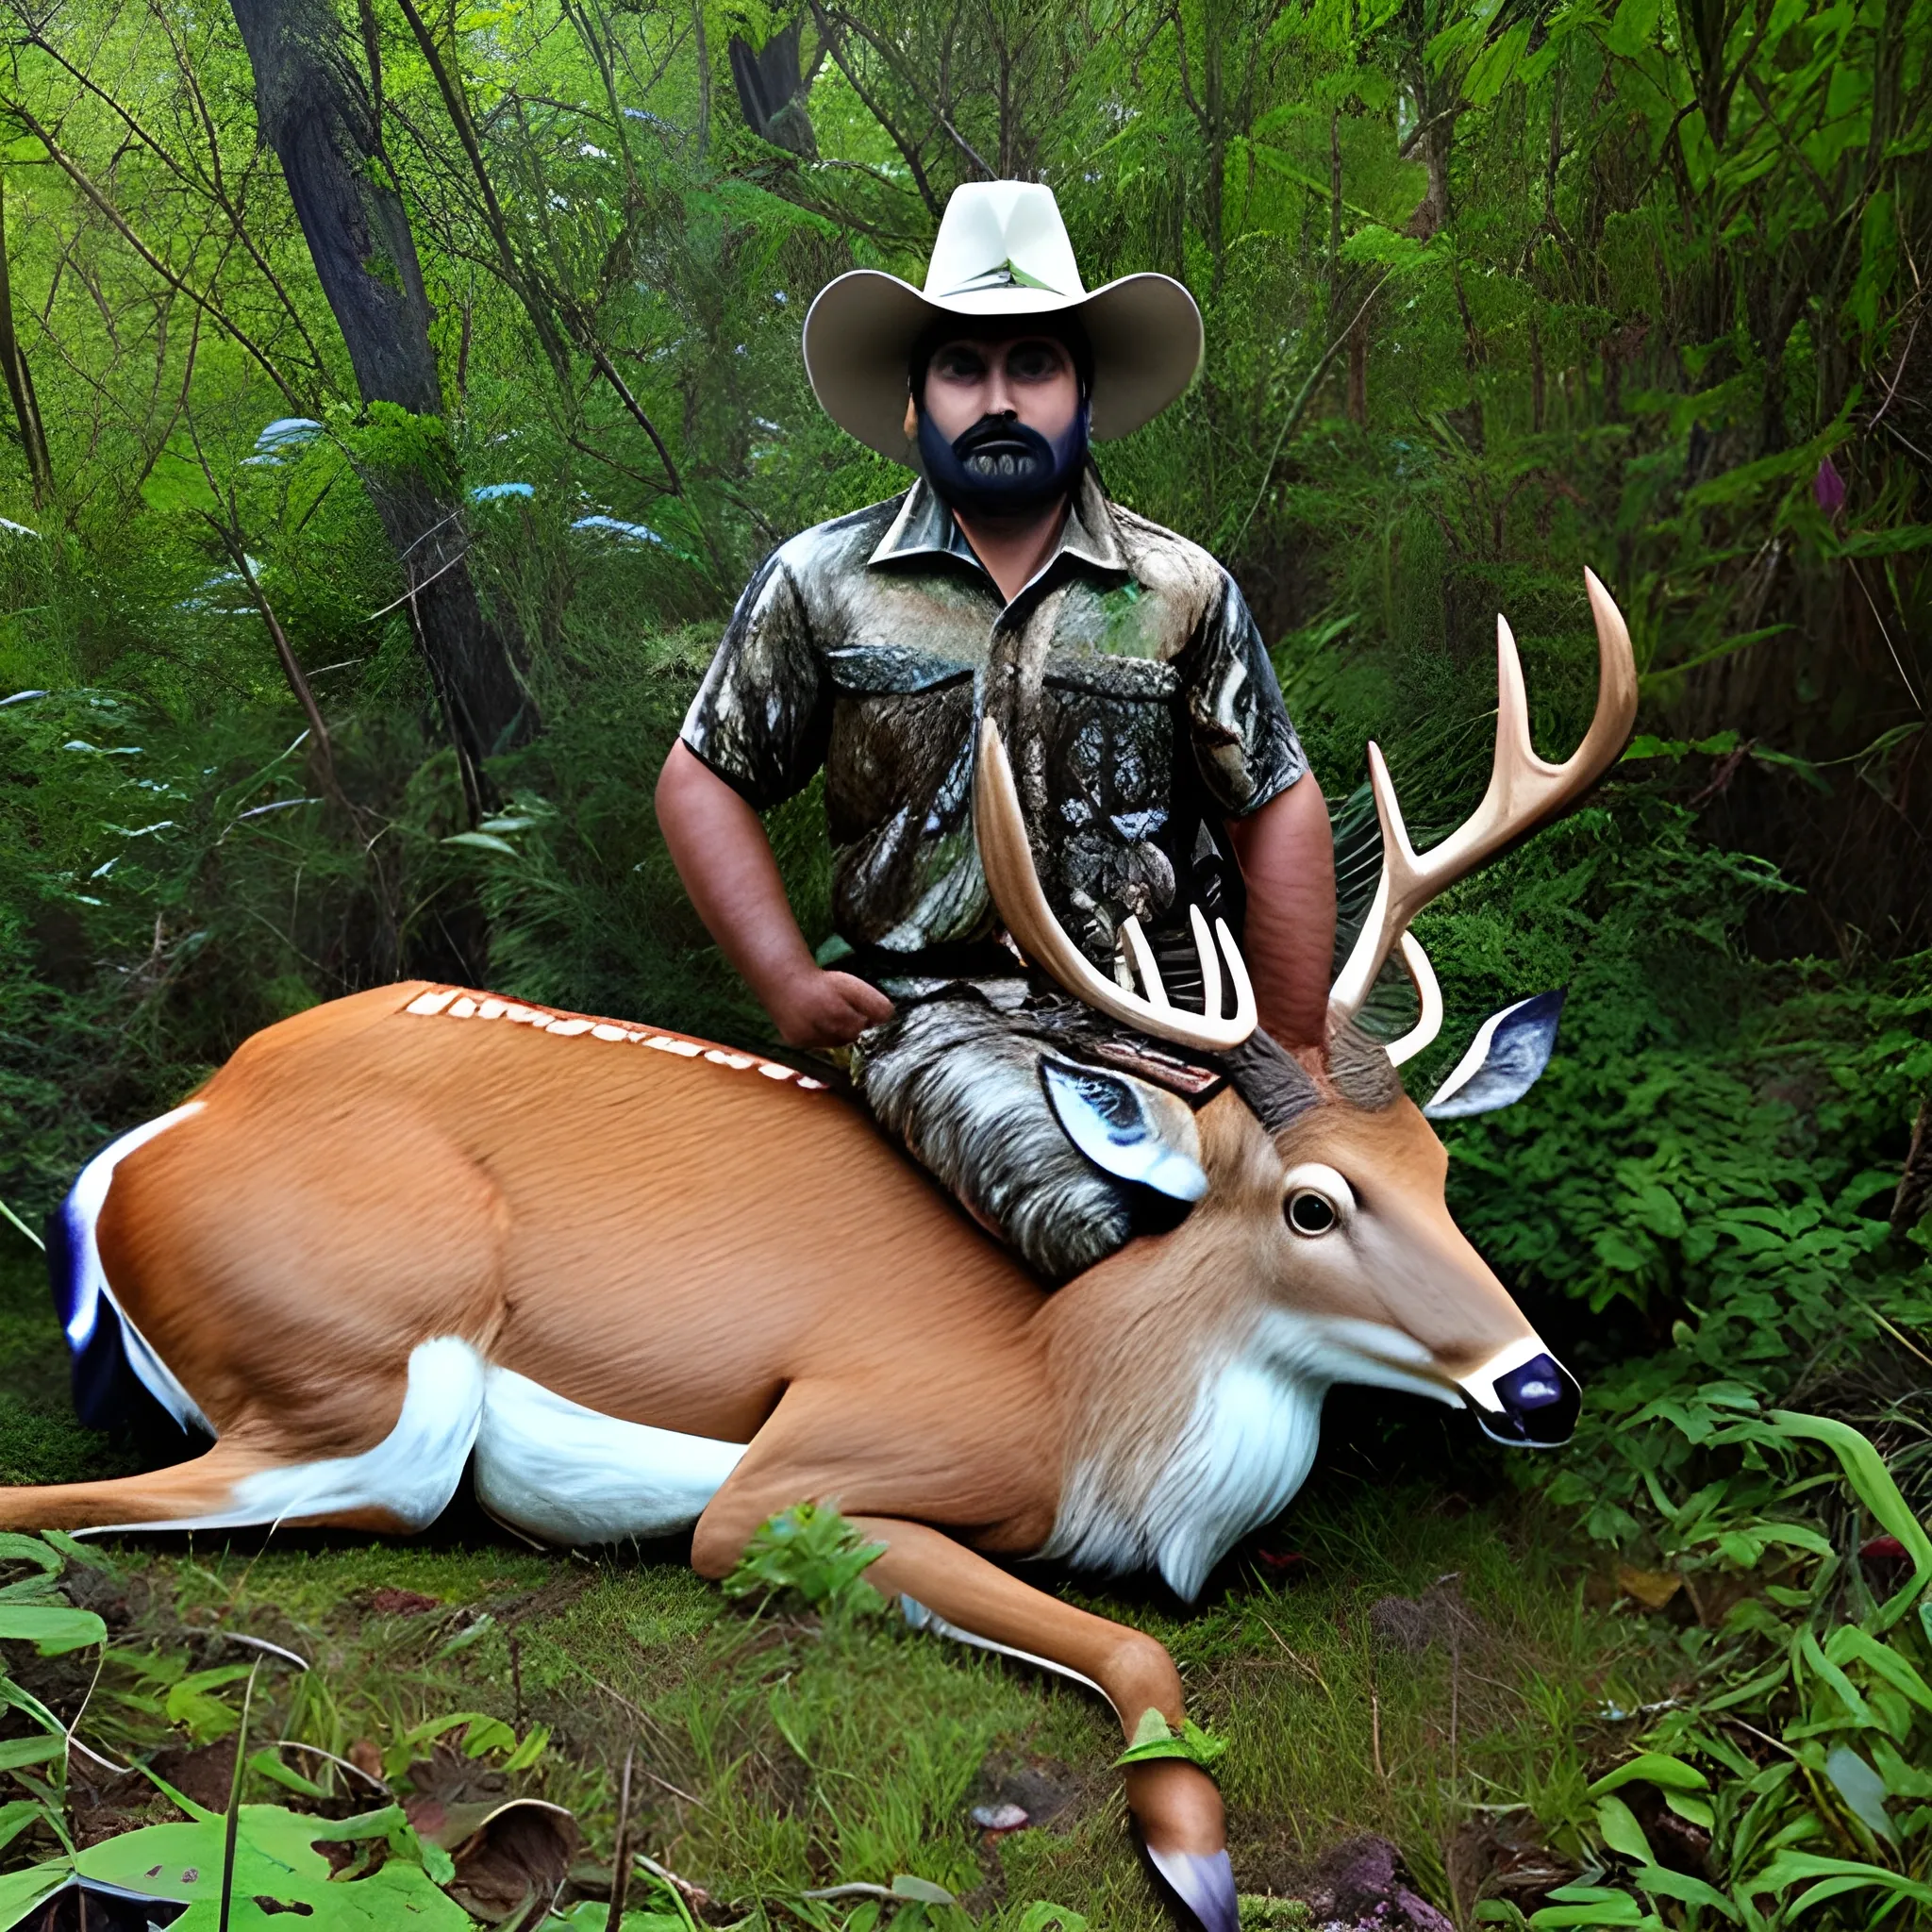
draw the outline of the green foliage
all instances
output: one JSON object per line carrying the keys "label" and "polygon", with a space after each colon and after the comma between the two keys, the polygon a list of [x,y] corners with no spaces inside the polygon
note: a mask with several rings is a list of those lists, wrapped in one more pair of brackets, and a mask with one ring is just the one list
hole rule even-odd
{"label": "green foliage", "polygon": [[[1795,1511],[1816,1481],[1794,1480],[1794,1445],[1821,1441],[1835,1451],[1858,1508],[1898,1535],[1914,1571],[1889,1600],[1872,1594],[1856,1555],[1845,1557],[1817,1527],[1787,1520],[1740,1524],[1731,1558],[1750,1570],[1767,1546],[1779,1549],[1778,1581],[1739,1597],[1716,1632],[1697,1632],[1692,1685],[1649,1730],[1641,1749],[1541,1821],[1574,1844],[1600,1846],[1583,1882],[1560,1888],[1527,1922],[1535,1930],[1570,1925],[1725,1923],[1773,1932],[1837,1897],[1855,1914],[1932,1900],[1932,1784],[1922,1768],[1932,1751],[1932,1545],[1873,1444],[1857,1431],[1828,1418],[1776,1412],[1732,1423],[1724,1440],[1780,1471],[1779,1509]],[[1647,1788],[1676,1817],[1709,1838],[1706,1876],[1659,1853],[1629,1800]]]}
{"label": "green foliage", "polygon": [[833,1616],[870,1615],[884,1607],[877,1592],[865,1580],[862,1573],[885,1552],[885,1545],[868,1542],[833,1505],[806,1501],[774,1514],[748,1540],[743,1556],[722,1585],[726,1596],[795,1597],[810,1609]]}
{"label": "green foliage", "polygon": [[[9,310],[52,458],[38,475],[9,401],[0,417],[0,1196],[30,1227],[101,1139],[177,1101],[250,1032],[341,992],[414,973],[757,1044],[769,1029],[684,904],[650,811],[651,786],[732,598],[759,556],[796,528],[898,490],[906,475],[829,427],[799,367],[798,323],[817,288],[858,263],[917,276],[946,192],[987,171],[1052,182],[1091,284],[1149,266],[1186,277],[1207,313],[1208,360],[1187,398],[1100,459],[1124,500],[1216,547],[1251,594],[1324,788],[1345,794],[1377,737],[1424,844],[1478,793],[1489,750],[1491,620],[1509,614],[1546,751],[1574,742],[1594,686],[1579,568],[1598,568],[1627,611],[1644,675],[1646,734],[1599,801],[1448,896],[1422,923],[1454,1016],[1415,1091],[1447,1071],[1479,1015],[1535,990],[1570,989],[1557,1058],[1523,1106],[1447,1128],[1457,1218],[1588,1387],[1576,1444],[1514,1474],[1529,1499],[1700,1605],[1695,1627],[1657,1631],[1675,1709],[1606,1731],[1589,1673],[1647,1674],[1580,1621],[1514,1714],[1537,1738],[1441,1760],[1429,1666],[1395,1671],[1265,1591],[1174,1635],[1202,1674],[1278,1651],[1319,1658],[1304,1703],[1209,1680],[1236,1804],[1323,1830],[1390,1828],[1439,1898],[1468,1804],[1522,1804],[1584,1867],[1534,1924],[1904,1924],[1926,1881],[1922,1583],[1860,1563],[1867,1530],[1908,1551],[1932,1491],[1923,1372],[1932,1308],[1925,1226],[1891,1225],[1912,1123],[1932,1089],[1932,976],[1923,885],[1928,612],[1924,297],[1932,31],[1925,0],[1870,6],[1300,7],[1240,0],[1015,8],[849,0],[805,19],[786,145],[743,125],[730,54],[791,24],[786,8],[538,5],[459,10],[437,27],[490,175],[499,231],[419,42],[384,0],[351,31],[417,238],[447,417],[361,405],[256,112],[231,17],[81,1],[19,25],[4,101]],[[829,1646],[713,1714],[691,1692],[688,1746],[706,1856],[790,1899],[816,1861],[882,1887],[943,1839],[947,1885],[974,1886],[953,1756],[982,1754],[992,1720],[947,1705],[933,1677],[855,1732],[850,1673],[913,1673],[885,1620],[852,1622],[872,1554],[829,1509],[774,1518],[737,1583],[828,1610]],[[464,567],[524,647],[546,733],[492,767],[493,801],[473,821],[371,492],[400,474],[466,498]],[[445,1674],[508,1663],[488,1614],[385,1669],[387,1769],[462,1727],[461,1749],[565,1780],[591,1774]],[[92,1708],[108,1741],[232,1735],[235,1665],[179,1643],[115,1641]],[[54,1325],[8,1308],[5,1364],[39,1391],[4,1412],[6,1474],[51,1480],[121,1465],[53,1412]],[[331,733],[324,765],[257,611],[203,519],[230,508]],[[28,1699],[0,1837],[60,1830],[52,1711]],[[1023,1840],[1005,1848],[1014,1899],[1076,1895],[1093,1924],[1137,1924],[1145,1901],[1093,1850],[1074,1894]],[[0,1623],[55,1646],[101,1637],[53,1595],[55,1545],[8,1546],[33,1572],[0,1590]],[[770,825],[808,940],[827,930],[824,814],[810,791]],[[340,1754],[358,1736],[323,1673],[294,1694],[291,1731]],[[794,1750],[818,1781],[809,1823],[733,1771]],[[663,1582],[614,1626],[682,1642],[699,1611]],[[925,1904],[815,1902],[827,1926],[920,1923]],[[1665,1862],[1660,1816],[1712,1834],[1706,1877]],[[1041,1724],[1098,1765],[1119,1741],[1052,1707]],[[1371,1776],[1359,1709],[1405,1739],[1393,1779]],[[541,1663],[582,1693],[582,1657],[557,1640]],[[1073,1912],[1010,1906],[1001,1923],[1044,1932]],[[1474,1491],[1491,1464],[1457,1447],[1448,1480]]]}
{"label": "green foliage", "polygon": [[[271,1806],[242,1807],[231,1887],[233,1925],[271,1925],[276,1913],[294,1913],[323,1932],[384,1932],[404,1921],[430,1932],[465,1932],[475,1921],[438,1888],[420,1863],[391,1857],[370,1874],[340,1882],[317,1841],[350,1844],[366,1839],[387,1843],[404,1820],[400,1807],[336,1822]],[[73,1873],[138,1897],[187,1901],[191,1908],[172,1922],[193,1932],[210,1932],[221,1922],[226,1819],[217,1812],[124,1832],[76,1854],[0,1876],[0,1928],[24,1924],[45,1894]]]}

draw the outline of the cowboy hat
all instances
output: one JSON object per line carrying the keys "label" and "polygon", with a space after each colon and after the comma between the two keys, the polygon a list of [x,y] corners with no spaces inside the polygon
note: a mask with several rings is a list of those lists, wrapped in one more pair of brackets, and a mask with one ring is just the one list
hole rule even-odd
{"label": "cowboy hat", "polygon": [[965,327],[982,318],[1003,325],[1025,316],[1075,315],[1086,330],[1094,358],[1090,432],[1096,441],[1123,437],[1149,421],[1185,390],[1202,360],[1203,330],[1199,309],[1182,283],[1157,273],[1134,274],[1089,293],[1084,289],[1054,192],[1042,184],[1004,180],[963,184],[951,194],[936,239],[923,291],[889,274],[861,268],[837,277],[819,293],[805,321],[804,356],[814,392],[829,415],[858,440],[898,462],[914,461],[906,429],[908,360],[922,333],[945,317],[958,317]]}

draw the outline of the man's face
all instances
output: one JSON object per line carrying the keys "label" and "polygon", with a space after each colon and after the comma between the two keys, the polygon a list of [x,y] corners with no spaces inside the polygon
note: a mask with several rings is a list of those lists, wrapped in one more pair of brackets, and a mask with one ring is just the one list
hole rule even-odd
{"label": "man's face", "polygon": [[924,386],[924,408],[934,426],[949,443],[987,417],[1011,417],[1053,443],[1065,435],[1074,421],[1080,403],[1078,381],[1073,358],[1063,344],[1050,337],[991,338],[963,336],[944,341],[930,358]]}

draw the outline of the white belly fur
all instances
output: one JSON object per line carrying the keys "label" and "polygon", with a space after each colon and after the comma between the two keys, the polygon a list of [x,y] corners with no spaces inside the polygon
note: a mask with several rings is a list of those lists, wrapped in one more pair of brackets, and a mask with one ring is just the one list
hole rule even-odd
{"label": "white belly fur", "polygon": [[228,1507],[208,1515],[160,1524],[112,1525],[100,1531],[237,1527],[383,1508],[410,1530],[427,1527],[450,1502],[474,1451],[477,1497],[494,1516],[541,1540],[569,1545],[659,1536],[692,1524],[744,1454],[744,1446],[627,1423],[582,1407],[511,1371],[488,1363],[472,1342],[450,1335],[421,1342],[410,1354],[405,1398],[395,1424],[382,1441],[356,1456],[286,1464],[254,1473],[234,1484]]}
{"label": "white belly fur", "polygon": [[571,1545],[664,1535],[693,1523],[745,1453],[743,1445],[624,1422],[585,1407],[510,1370],[491,1365],[485,1375],[482,1420],[474,1449],[476,1497],[493,1516],[543,1540]]}

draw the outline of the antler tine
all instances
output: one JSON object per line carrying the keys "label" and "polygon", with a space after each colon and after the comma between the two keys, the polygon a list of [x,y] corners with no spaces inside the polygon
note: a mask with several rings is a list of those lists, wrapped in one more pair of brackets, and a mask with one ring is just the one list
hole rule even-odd
{"label": "antler tine", "polygon": [[1416,914],[1445,888],[1575,802],[1608,771],[1629,738],[1637,708],[1637,674],[1627,628],[1612,598],[1594,574],[1585,570],[1586,588],[1599,643],[1599,697],[1590,728],[1570,758],[1557,766],[1537,756],[1530,739],[1526,692],[1514,638],[1506,620],[1498,616],[1498,696],[1495,746],[1489,786],[1473,815],[1426,854],[1418,855],[1409,841],[1388,769],[1377,746],[1369,746],[1371,783],[1383,835],[1384,862],[1377,892],[1358,938],[1329,995],[1330,1024],[1353,1016]]}
{"label": "antler tine", "polygon": [[[1201,1051],[1225,1051],[1243,1042],[1256,1029],[1258,1015],[1251,983],[1225,921],[1217,920],[1212,939],[1198,908],[1190,909],[1203,975],[1207,1011],[1195,1016],[1170,1004],[1146,941],[1136,920],[1123,922],[1122,933],[1147,996],[1132,993],[1100,972],[1071,940],[1048,905],[1035,867],[1011,771],[997,726],[987,718],[981,724],[974,794],[975,836],[991,896],[1011,937],[1025,958],[1080,1001],[1146,1034]],[[1222,974],[1214,950],[1217,941],[1235,991],[1235,1013],[1220,1017]]]}
{"label": "antler tine", "polygon": [[1397,950],[1419,998],[1421,1012],[1417,1024],[1399,1039],[1390,1041],[1385,1049],[1391,1061],[1398,1067],[1432,1043],[1441,1030],[1444,1016],[1444,1006],[1438,979],[1423,947],[1410,932],[1403,932]]}

